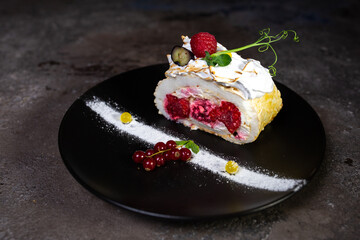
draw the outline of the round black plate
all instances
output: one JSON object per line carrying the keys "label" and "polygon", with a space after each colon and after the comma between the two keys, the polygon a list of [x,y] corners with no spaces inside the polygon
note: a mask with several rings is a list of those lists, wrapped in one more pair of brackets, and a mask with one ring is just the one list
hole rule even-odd
{"label": "round black plate", "polygon": [[85,105],[85,101],[96,97],[111,104],[116,108],[130,112],[141,118],[142,121],[151,126],[163,128],[175,135],[194,140],[201,148],[205,147],[226,158],[235,159],[242,166],[286,178],[310,180],[321,163],[325,147],[325,134],[320,120],[314,110],[301,97],[280,83],[276,83],[282,94],[284,105],[281,111],[271,124],[269,124],[254,143],[243,145],[232,144],[220,138],[201,131],[192,131],[180,124],[167,120],[159,114],[154,105],[153,93],[158,81],[164,78],[164,74],[169,64],[161,64],[133,70],[113,77],[95,86],[74,102],[63,118],[59,132],[59,149],[64,162],[71,173],[84,187],[99,197],[118,206],[148,215],[178,219],[192,219],[250,213],[272,206],[291,196],[295,191],[277,192],[253,188],[229,181],[217,175],[188,163],[173,162],[152,172],[147,172],[140,168],[131,159],[133,152],[138,149],[145,150],[150,147],[146,143],[116,131],[109,126]]}

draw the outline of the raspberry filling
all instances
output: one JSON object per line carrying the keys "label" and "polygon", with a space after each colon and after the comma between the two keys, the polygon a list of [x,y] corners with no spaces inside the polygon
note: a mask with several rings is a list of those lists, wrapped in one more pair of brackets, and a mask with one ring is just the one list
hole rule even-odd
{"label": "raspberry filling", "polygon": [[211,111],[209,114],[212,121],[219,121],[225,124],[226,127],[231,134],[235,134],[233,133],[240,127],[241,123],[241,114],[239,110],[233,103],[225,101],[222,101],[220,105]]}
{"label": "raspberry filling", "polygon": [[211,101],[206,99],[202,99],[198,98],[190,101],[190,98],[179,98],[171,94],[167,94],[164,102],[164,106],[171,119],[176,120],[189,118],[189,116],[196,120],[212,127],[214,127],[217,122],[222,122],[230,133],[235,135],[236,130],[240,127],[241,123],[241,114],[239,110],[233,103],[225,101],[221,101],[220,105],[215,104]]}
{"label": "raspberry filling", "polygon": [[210,123],[213,122],[210,117],[209,113],[217,106],[213,104],[208,100],[202,99],[196,99],[191,103],[190,112],[191,117],[198,121],[206,123]]}
{"label": "raspberry filling", "polygon": [[170,94],[167,94],[166,97],[164,104],[164,106],[171,119],[175,120],[188,118],[189,117],[190,109],[190,105],[189,101],[185,98],[179,98]]}

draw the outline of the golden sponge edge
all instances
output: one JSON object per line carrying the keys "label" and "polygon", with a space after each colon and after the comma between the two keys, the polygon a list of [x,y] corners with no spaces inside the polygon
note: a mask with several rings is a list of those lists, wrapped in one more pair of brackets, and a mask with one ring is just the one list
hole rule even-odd
{"label": "golden sponge edge", "polygon": [[275,84],[272,92],[268,93],[261,97],[250,100],[252,105],[257,113],[257,115],[259,122],[259,126],[258,124],[259,129],[258,133],[260,134],[260,132],[264,129],[266,125],[273,121],[273,120],[280,111],[283,105],[283,104],[280,91],[277,88]]}

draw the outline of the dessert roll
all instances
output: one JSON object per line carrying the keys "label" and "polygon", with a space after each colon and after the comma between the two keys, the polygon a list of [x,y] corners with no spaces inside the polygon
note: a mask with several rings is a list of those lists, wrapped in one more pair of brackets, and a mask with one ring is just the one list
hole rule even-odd
{"label": "dessert roll", "polygon": [[[282,107],[282,101],[280,93],[273,81],[267,69],[261,66],[260,62],[252,59],[244,59],[236,53],[231,53],[231,61],[229,65],[223,67],[219,66],[209,66],[203,58],[193,57],[186,65],[182,66],[175,64],[170,54],[167,56],[170,66],[165,74],[166,78],[160,81],[157,86],[154,93],[155,97],[155,104],[160,114],[164,115],[167,119],[175,121],[189,127],[194,130],[199,129],[218,136],[228,141],[238,144],[243,144],[255,141],[265,126],[271,122],[278,113]],[[183,47],[191,52],[190,40],[188,37],[183,37]],[[217,51],[223,51],[227,49],[217,42]]]}

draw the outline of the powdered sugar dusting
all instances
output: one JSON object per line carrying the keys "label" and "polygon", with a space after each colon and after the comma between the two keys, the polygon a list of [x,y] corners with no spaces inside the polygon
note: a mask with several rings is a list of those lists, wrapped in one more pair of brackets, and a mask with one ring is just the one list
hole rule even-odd
{"label": "powdered sugar dusting", "polygon": [[[208,151],[200,147],[200,152],[196,154],[193,154],[193,157],[189,163],[206,169],[227,179],[237,183],[245,185],[250,187],[272,191],[298,191],[306,182],[306,180],[300,179],[288,179],[271,176],[244,168],[245,167],[240,167],[240,171],[234,175],[230,175],[224,171],[227,160]],[[104,102],[97,99],[86,102],[86,105],[95,112],[108,123],[114,126],[119,131],[135,137],[150,144],[155,144],[160,141],[165,142],[172,139],[176,141],[181,140],[173,136],[168,134],[143,123],[142,123],[135,118],[128,124],[123,124],[120,120],[121,112],[114,109]]]}

